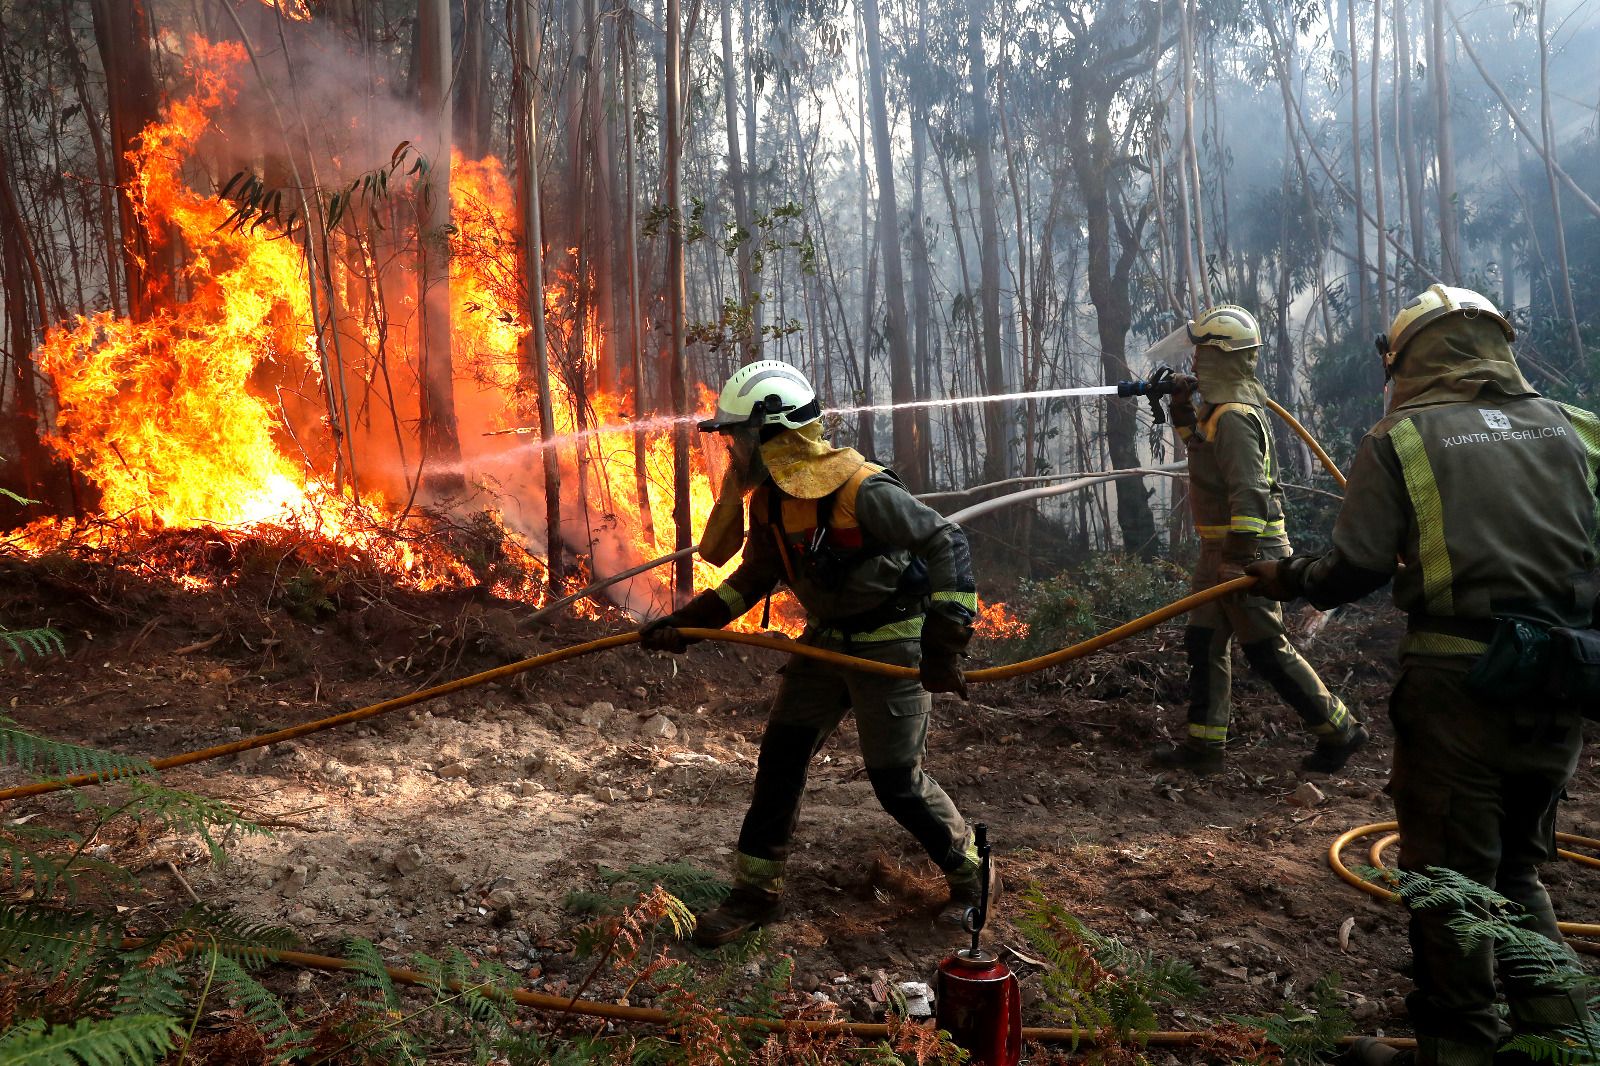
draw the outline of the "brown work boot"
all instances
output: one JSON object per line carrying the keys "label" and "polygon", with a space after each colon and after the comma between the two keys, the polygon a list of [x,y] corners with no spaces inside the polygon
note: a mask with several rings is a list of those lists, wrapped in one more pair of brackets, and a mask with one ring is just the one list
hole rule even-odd
{"label": "brown work boot", "polygon": [[1201,777],[1220,772],[1224,766],[1224,746],[1219,743],[1189,740],[1178,744],[1166,744],[1156,747],[1150,757],[1150,762],[1159,769],[1186,769]]}
{"label": "brown work boot", "polygon": [[716,908],[697,917],[693,940],[698,946],[711,948],[718,947],[745,936],[759,927],[777,921],[783,913],[782,897],[777,894],[742,885],[734,887],[727,899]]}
{"label": "brown work boot", "polygon": [[[939,915],[940,924],[947,923],[964,928],[967,911],[980,905],[983,885],[979,868],[946,876],[951,895]],[[994,915],[1004,884],[997,870],[997,864],[990,859],[988,906],[990,915]]]}
{"label": "brown work boot", "polygon": [[1341,738],[1335,738],[1319,741],[1314,750],[1303,758],[1301,765],[1302,771],[1333,774],[1342,769],[1353,755],[1369,741],[1370,733],[1358,722],[1352,730]]}

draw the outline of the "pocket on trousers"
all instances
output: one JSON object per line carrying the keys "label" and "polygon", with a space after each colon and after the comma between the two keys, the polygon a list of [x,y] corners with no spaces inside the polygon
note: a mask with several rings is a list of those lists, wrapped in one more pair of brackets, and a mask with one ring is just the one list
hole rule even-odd
{"label": "pocket on trousers", "polygon": [[885,702],[890,717],[905,718],[928,714],[931,709],[931,694],[926,691],[892,697]]}

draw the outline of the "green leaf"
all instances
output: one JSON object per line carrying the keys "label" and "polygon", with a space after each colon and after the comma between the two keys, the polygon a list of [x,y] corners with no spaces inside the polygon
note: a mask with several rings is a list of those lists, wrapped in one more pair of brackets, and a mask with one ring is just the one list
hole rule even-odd
{"label": "green leaf", "polygon": [[14,720],[0,715],[0,764],[15,763],[28,773],[41,772],[56,777],[90,773],[116,778],[150,773],[152,768],[142,759],[50,739],[17,728]]}
{"label": "green leaf", "polygon": [[105,1019],[79,1019],[69,1025],[47,1026],[43,1020],[33,1019],[20,1023],[0,1037],[0,1063],[12,1066],[155,1066],[171,1049],[180,1029],[173,1018],[155,1015],[130,1015]]}

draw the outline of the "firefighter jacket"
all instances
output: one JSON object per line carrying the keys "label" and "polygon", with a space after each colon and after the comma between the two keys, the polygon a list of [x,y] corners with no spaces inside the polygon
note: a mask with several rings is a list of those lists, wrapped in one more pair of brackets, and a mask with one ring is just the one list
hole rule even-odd
{"label": "firefighter jacket", "polygon": [[1255,538],[1253,543],[1266,554],[1284,554],[1266,550],[1287,548],[1282,489],[1276,479],[1277,465],[1272,436],[1261,407],[1251,403],[1229,402],[1201,408],[1199,422],[1193,427],[1178,427],[1188,452],[1189,500],[1196,531],[1206,546],[1218,548],[1227,543],[1247,543],[1242,538]]}
{"label": "firefighter jacket", "polygon": [[925,650],[958,653],[969,639],[978,604],[968,544],[962,529],[908,494],[892,473],[865,463],[834,492],[818,499],[795,499],[769,479],[753,492],[749,506],[750,520],[741,563],[718,588],[700,594],[678,614],[683,625],[724,625],[760,604],[781,583],[788,585],[807,613],[807,637],[856,643],[923,639]]}
{"label": "firefighter jacket", "polygon": [[1541,398],[1524,380],[1497,325],[1456,316],[1429,327],[1407,346],[1396,369],[1396,403],[1359,444],[1329,552],[1319,558],[1291,560],[1285,582],[1321,609],[1358,598],[1394,578],[1393,601],[1410,619],[1401,654],[1452,658],[1483,653],[1495,617],[1515,617],[1546,626],[1589,626],[1593,617],[1600,522],[1600,419],[1588,411]]}

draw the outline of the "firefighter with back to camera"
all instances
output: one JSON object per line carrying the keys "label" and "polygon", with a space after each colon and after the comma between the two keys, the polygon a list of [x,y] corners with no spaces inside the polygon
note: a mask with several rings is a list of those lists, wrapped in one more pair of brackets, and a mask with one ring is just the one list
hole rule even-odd
{"label": "firefighter with back to camera", "polygon": [[[1554,812],[1580,754],[1582,718],[1600,699],[1600,633],[1594,630],[1600,498],[1600,419],[1588,411],[1544,399],[1524,379],[1511,349],[1514,329],[1489,300],[1471,290],[1435,284],[1399,311],[1379,346],[1391,392],[1388,413],[1360,442],[1328,553],[1251,565],[1264,593],[1327,608],[1360,598],[1393,580],[1393,601],[1409,618],[1389,710],[1396,741],[1389,785],[1401,831],[1400,867],[1418,874],[1443,867],[1494,889],[1526,912],[1531,928],[1559,943],[1560,931],[1536,867],[1555,856]],[[1496,948],[1485,939],[1468,949],[1450,923],[1460,911],[1449,905],[1415,908],[1410,917],[1415,989],[1406,1002],[1419,1042],[1413,1059],[1424,1066],[1490,1066],[1508,1029],[1496,1006]],[[1509,1006],[1509,1032],[1544,1033],[1582,1024],[1588,1015],[1581,991],[1516,964],[1502,951],[1498,974]],[[1412,1056],[1364,1038],[1355,1053],[1364,1064],[1398,1063]]]}

